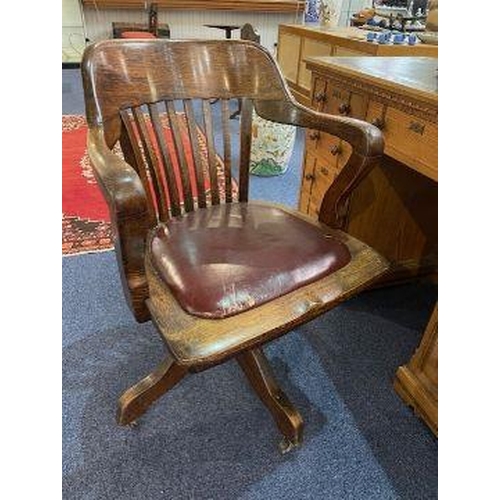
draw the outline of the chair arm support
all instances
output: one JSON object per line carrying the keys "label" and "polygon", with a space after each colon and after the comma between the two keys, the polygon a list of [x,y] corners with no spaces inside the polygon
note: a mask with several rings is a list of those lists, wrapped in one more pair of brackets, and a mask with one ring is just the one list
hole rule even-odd
{"label": "chair arm support", "polygon": [[91,128],[88,133],[87,148],[95,176],[109,207],[112,224],[115,248],[122,281],[127,301],[137,320],[141,322],[149,320],[149,314],[145,302],[149,295],[146,279],[144,262],[145,248],[145,243],[148,231],[154,224],[154,219],[149,210],[146,195],[141,180],[133,168],[109,149],[104,138],[104,131],[99,128]]}
{"label": "chair arm support", "polygon": [[383,153],[384,145],[383,135],[379,129],[370,123],[357,119],[321,113],[306,107],[294,101],[255,101],[255,110],[262,118],[277,122],[286,123],[306,128],[319,130],[340,138],[352,146],[353,151],[348,161],[326,192],[321,205],[319,216],[320,221],[332,227],[343,228],[347,214],[349,197],[353,190],[379,162]]}
{"label": "chair arm support", "polygon": [[383,153],[384,143],[382,132],[377,127],[367,122],[358,119],[328,114],[319,112],[293,101],[259,101],[254,102],[256,111],[262,118],[272,121],[290,124],[301,127],[323,131],[335,136],[349,143],[358,154],[365,157],[378,156]]}

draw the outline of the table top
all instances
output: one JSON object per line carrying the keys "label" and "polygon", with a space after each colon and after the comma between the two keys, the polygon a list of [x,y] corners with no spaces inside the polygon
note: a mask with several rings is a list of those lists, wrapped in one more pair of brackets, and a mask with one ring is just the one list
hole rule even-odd
{"label": "table top", "polygon": [[205,24],[204,26],[212,28],[227,29],[238,29],[242,27],[239,25],[219,25],[209,24]]}
{"label": "table top", "polygon": [[325,56],[305,58],[306,66],[311,70],[311,66],[344,75],[348,77],[359,79],[371,84],[386,88],[393,91],[397,91],[436,103],[438,99],[438,59],[429,57],[332,57]]}

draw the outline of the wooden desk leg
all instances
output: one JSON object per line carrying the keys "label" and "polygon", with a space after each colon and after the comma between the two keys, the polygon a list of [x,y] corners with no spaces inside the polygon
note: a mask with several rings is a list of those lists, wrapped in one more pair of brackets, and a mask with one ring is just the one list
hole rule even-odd
{"label": "wooden desk leg", "polygon": [[394,388],[398,395],[410,406],[414,408],[416,414],[422,418],[437,437],[438,430],[438,310],[436,305],[419,346],[409,362],[397,369]]}

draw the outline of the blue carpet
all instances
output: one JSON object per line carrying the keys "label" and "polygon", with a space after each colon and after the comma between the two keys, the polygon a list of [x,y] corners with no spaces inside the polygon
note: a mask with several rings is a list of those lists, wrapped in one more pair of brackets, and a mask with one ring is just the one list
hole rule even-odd
{"label": "blue carpet", "polygon": [[348,499],[437,498],[437,441],[421,421],[396,396],[391,385],[397,366],[407,360],[417,345],[437,292],[432,286],[408,285],[364,293],[265,348],[282,386],[302,414],[305,422],[304,446],[288,455],[278,455],[279,435],[270,416],[250,389],[234,361],[186,378],[149,410],[135,430],[115,425],[116,402],[121,392],[151,371],[164,355],[163,343],[151,324],[136,325],[121,295],[114,251],[63,259],[63,389],[63,481],[64,499],[232,499],[239,498]]}
{"label": "blue carpet", "polygon": [[[136,324],[122,297],[115,256],[112,252],[63,258],[63,498],[68,499],[317,499],[437,499],[437,441],[425,425],[404,405],[391,387],[397,367],[407,361],[417,346],[436,299],[436,287],[417,283],[364,293],[265,347],[279,382],[303,416],[305,424],[304,446],[283,457],[278,452],[279,434],[268,412],[249,388],[238,366],[233,361],[196,375],[190,375],[148,411],[135,430],[115,425],[116,403],[121,393],[148,373],[164,358],[164,345],[151,324]],[[265,179],[252,177],[251,196],[297,206],[303,133],[299,134],[290,169],[282,176]],[[63,70],[63,114],[84,113],[79,70]]]}

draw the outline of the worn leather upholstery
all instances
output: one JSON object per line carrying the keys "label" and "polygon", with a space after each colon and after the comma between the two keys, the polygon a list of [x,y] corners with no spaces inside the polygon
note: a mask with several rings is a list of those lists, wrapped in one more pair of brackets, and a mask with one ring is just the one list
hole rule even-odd
{"label": "worn leather upholstery", "polygon": [[183,309],[193,315],[209,318],[221,318],[234,315],[267,302],[337,270],[349,263],[351,256],[346,246],[316,226],[279,208],[253,203],[236,203],[209,207],[170,220],[154,229],[148,241],[150,257],[155,270],[170,289]]}

